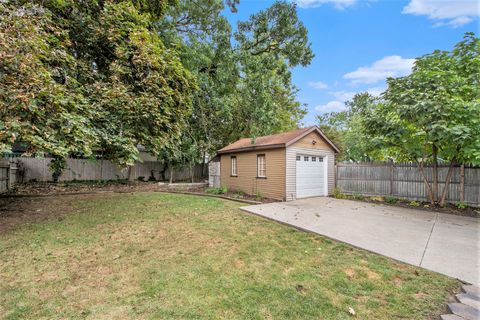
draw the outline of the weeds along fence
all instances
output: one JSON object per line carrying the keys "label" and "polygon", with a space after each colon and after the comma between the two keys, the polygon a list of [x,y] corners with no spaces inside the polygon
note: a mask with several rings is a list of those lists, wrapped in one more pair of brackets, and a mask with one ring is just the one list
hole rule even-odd
{"label": "weeds along fence", "polygon": [[[115,164],[107,160],[100,160],[78,159],[68,158],[66,168],[59,177],[59,181],[78,181],[101,180],[123,180],[129,178],[129,173],[127,168],[120,168]],[[43,182],[48,182],[53,181],[52,174],[49,167],[52,158],[38,158],[18,157],[9,160],[18,167],[17,181],[26,183],[34,181]],[[132,167],[131,178],[136,180],[142,178],[147,181],[152,175],[156,180],[162,180],[162,170],[167,180],[169,180],[171,167],[164,171],[165,165],[163,163],[155,161],[145,161],[137,163]],[[186,181],[191,179],[191,172],[189,167],[174,168],[174,181]],[[203,166],[201,164],[193,166],[193,175],[195,180],[203,179],[205,171]]]}
{"label": "weeds along fence", "polygon": [[[357,193],[374,196],[388,196],[418,201],[427,201],[428,197],[422,177],[418,167],[415,163],[399,163],[382,162],[378,163],[339,163],[336,167],[336,185],[342,193],[352,194]],[[451,203],[457,203],[461,201],[461,194],[463,188],[464,202],[472,206],[480,207],[480,167],[464,165],[464,170],[459,166],[455,166],[452,175],[446,200]],[[440,197],[444,187],[449,165],[438,165],[438,192]],[[432,166],[426,164],[424,168],[427,179],[431,184],[433,179]]]}

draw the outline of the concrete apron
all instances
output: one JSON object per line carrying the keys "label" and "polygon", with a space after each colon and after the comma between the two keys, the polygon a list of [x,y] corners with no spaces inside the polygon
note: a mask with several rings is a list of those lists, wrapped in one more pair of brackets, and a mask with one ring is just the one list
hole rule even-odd
{"label": "concrete apron", "polygon": [[296,227],[300,229],[312,232],[407,263],[444,274],[476,285],[480,285],[480,219],[391,206],[322,197],[317,197],[289,202],[273,203],[242,207],[242,210]]}

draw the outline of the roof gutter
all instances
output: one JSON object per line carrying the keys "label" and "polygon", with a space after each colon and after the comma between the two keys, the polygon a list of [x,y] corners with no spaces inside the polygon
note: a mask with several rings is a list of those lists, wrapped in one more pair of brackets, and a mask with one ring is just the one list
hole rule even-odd
{"label": "roof gutter", "polygon": [[287,146],[283,143],[281,144],[264,145],[256,146],[252,146],[240,148],[231,149],[223,150],[222,149],[217,151],[217,154],[223,154],[241,152],[251,151],[258,150],[274,149],[279,148],[284,148]]}

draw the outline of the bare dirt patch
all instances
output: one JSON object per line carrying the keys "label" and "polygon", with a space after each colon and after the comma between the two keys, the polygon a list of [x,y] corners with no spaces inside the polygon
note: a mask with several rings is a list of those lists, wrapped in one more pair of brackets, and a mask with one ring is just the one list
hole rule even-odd
{"label": "bare dirt patch", "polygon": [[0,198],[0,234],[13,229],[21,225],[41,222],[53,219],[62,220],[64,216],[72,212],[72,208],[69,204],[72,199],[83,199],[87,200],[93,196],[86,195],[78,195],[76,196],[64,196],[60,198],[54,196],[50,197],[18,198],[14,197]]}

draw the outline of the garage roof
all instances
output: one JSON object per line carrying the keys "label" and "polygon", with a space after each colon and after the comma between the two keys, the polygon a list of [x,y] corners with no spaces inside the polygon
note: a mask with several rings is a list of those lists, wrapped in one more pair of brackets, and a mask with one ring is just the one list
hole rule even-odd
{"label": "garage roof", "polygon": [[297,129],[289,132],[257,137],[254,144],[252,138],[243,138],[219,150],[218,154],[233,152],[255,150],[268,149],[286,147],[302,138],[312,132],[316,130],[337,153],[339,150],[325,135],[317,126],[312,126],[310,127]]}

